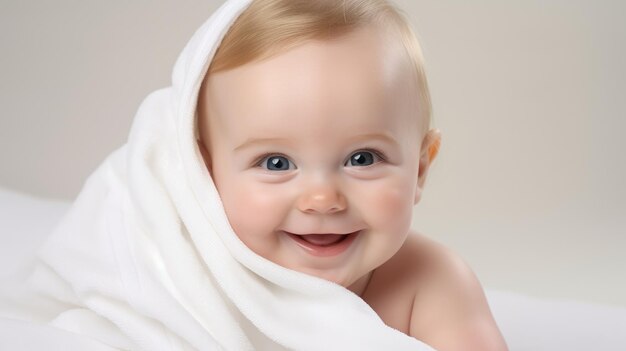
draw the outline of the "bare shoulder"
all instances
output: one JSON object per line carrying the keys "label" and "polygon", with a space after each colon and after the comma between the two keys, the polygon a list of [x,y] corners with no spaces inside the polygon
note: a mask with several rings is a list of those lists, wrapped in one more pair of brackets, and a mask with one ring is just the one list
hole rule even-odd
{"label": "bare shoulder", "polygon": [[442,244],[421,234],[412,232],[405,249],[416,261],[416,283],[408,334],[428,344],[440,351],[453,350],[467,350],[498,351],[507,350],[506,344],[496,324],[491,312],[482,287],[476,275],[465,261],[457,254]]}

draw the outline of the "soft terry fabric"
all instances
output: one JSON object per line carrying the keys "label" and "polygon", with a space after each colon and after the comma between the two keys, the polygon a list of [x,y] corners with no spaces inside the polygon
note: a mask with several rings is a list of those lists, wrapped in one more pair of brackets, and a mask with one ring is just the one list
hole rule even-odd
{"label": "soft terry fabric", "polygon": [[355,294],[337,284],[281,267],[255,254],[240,241],[229,225],[217,192],[205,167],[196,143],[195,112],[198,91],[211,59],[223,36],[236,17],[249,5],[249,0],[227,1],[194,35],[179,57],[174,68],[172,86],[152,93],[143,101],[136,115],[127,143],[112,153],[87,180],[80,194],[40,251],[38,266],[30,280],[40,291],[29,307],[41,306],[40,314],[32,313],[31,317],[65,330],[83,335],[120,349],[145,350],[282,350],[433,350],[425,344],[385,325],[373,310]]}

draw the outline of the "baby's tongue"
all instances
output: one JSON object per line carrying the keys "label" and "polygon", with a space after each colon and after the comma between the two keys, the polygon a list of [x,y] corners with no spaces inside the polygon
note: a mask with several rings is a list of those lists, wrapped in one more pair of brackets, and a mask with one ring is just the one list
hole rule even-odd
{"label": "baby's tongue", "polygon": [[302,238],[306,241],[316,245],[325,246],[331,245],[341,240],[345,235],[337,234],[311,234],[307,235],[303,235]]}

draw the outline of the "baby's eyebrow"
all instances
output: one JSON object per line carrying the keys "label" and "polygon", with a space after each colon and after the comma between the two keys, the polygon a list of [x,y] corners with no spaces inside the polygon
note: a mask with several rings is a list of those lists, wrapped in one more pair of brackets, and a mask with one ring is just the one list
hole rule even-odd
{"label": "baby's eyebrow", "polygon": [[386,132],[382,132],[384,133],[377,133],[363,134],[355,136],[350,138],[350,142],[354,142],[363,140],[374,139],[380,140],[394,145],[397,146],[399,145],[397,141],[390,134]]}
{"label": "baby's eyebrow", "polygon": [[289,139],[283,138],[249,138],[243,143],[235,148],[234,151],[239,151],[243,149],[251,147],[255,145],[261,144],[274,143],[288,143]]}

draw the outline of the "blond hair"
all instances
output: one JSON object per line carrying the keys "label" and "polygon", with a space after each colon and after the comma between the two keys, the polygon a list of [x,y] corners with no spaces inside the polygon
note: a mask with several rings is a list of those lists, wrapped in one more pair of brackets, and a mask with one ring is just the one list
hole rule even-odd
{"label": "blond hair", "polygon": [[317,39],[328,39],[345,34],[359,27],[370,25],[381,25],[398,35],[400,42],[405,49],[418,91],[417,101],[422,117],[422,135],[429,129],[431,118],[431,101],[426,76],[424,71],[422,51],[418,40],[409,23],[400,10],[386,0],[254,0],[233,24],[225,36],[216,53],[208,70],[208,74],[235,68],[254,61],[265,59],[294,47],[308,40]]}

